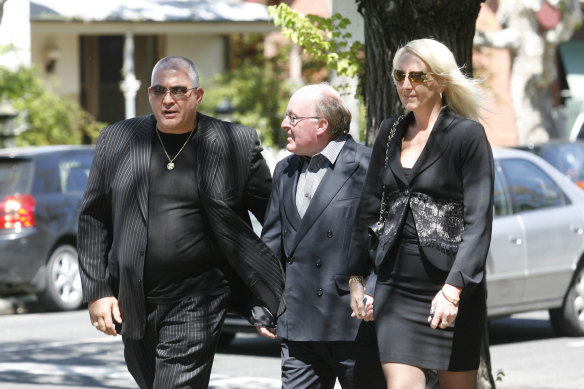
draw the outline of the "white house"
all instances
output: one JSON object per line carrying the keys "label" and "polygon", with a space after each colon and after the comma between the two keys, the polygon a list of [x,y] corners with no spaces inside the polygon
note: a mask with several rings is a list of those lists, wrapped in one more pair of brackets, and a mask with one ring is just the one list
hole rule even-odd
{"label": "white house", "polygon": [[227,68],[229,59],[229,34],[250,33],[268,33],[276,28],[268,22],[267,6],[258,3],[238,0],[1,0],[4,4],[4,13],[0,28],[0,46],[12,43],[19,49],[0,59],[0,64],[32,63],[40,67],[47,77],[54,76],[60,83],[60,91],[75,98],[100,121],[112,122],[150,112],[146,90],[150,83],[150,71],[157,60],[168,55],[180,55],[190,58],[198,66],[203,83]]}

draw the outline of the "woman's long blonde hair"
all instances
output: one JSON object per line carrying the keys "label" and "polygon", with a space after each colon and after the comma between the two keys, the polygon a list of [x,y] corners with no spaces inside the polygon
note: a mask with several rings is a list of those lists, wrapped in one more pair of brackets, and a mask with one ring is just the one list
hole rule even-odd
{"label": "woman's long blonde hair", "polygon": [[481,117],[480,110],[484,102],[484,97],[479,89],[474,86],[481,81],[472,78],[466,77],[461,71],[457,64],[453,54],[445,45],[433,39],[421,39],[413,40],[397,50],[393,60],[393,68],[397,69],[402,55],[407,52],[417,56],[427,65],[428,70],[437,81],[446,86],[443,95],[443,100],[454,112],[463,117],[478,121]]}

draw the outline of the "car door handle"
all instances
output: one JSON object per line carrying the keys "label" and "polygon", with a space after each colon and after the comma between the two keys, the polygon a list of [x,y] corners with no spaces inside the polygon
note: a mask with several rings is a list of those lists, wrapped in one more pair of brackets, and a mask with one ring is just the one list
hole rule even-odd
{"label": "car door handle", "polygon": [[584,233],[584,228],[580,226],[572,226],[570,227],[572,231],[573,232],[578,235],[583,235]]}
{"label": "car door handle", "polygon": [[517,237],[510,237],[509,239],[510,243],[517,245],[521,245],[522,243],[522,239]]}

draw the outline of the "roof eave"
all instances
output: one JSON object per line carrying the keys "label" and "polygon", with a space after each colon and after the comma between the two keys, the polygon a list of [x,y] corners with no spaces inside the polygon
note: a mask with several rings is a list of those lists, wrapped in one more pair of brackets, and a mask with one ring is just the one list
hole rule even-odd
{"label": "roof eave", "polygon": [[142,21],[90,21],[92,22],[74,20],[66,21],[50,21],[31,21],[31,33],[46,34],[67,34],[90,35],[113,35],[124,34],[129,31],[135,34],[153,35],[154,34],[212,34],[255,33],[268,33],[278,30],[273,24],[267,21],[169,21],[162,22]]}

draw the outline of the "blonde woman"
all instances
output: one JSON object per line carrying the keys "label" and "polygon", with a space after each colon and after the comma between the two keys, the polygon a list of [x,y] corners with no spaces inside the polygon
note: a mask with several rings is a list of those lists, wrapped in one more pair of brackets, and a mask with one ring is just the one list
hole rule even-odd
{"label": "blonde woman", "polygon": [[[451,51],[444,44],[432,39],[418,39],[410,42],[396,52],[393,63],[393,79],[407,115],[383,120],[374,148],[362,194],[349,258],[353,275],[350,280],[351,306],[356,317],[367,317],[362,279],[374,265],[378,277],[374,293],[374,315],[381,361],[388,388],[425,389],[425,369],[437,370],[442,389],[474,388],[480,358],[479,351],[486,305],[484,284],[485,262],[490,242],[493,204],[493,165],[492,152],[483,127],[479,122],[480,94],[474,87],[475,81],[462,75]],[[367,247],[367,228],[380,219],[384,224],[373,262],[369,257]]]}

